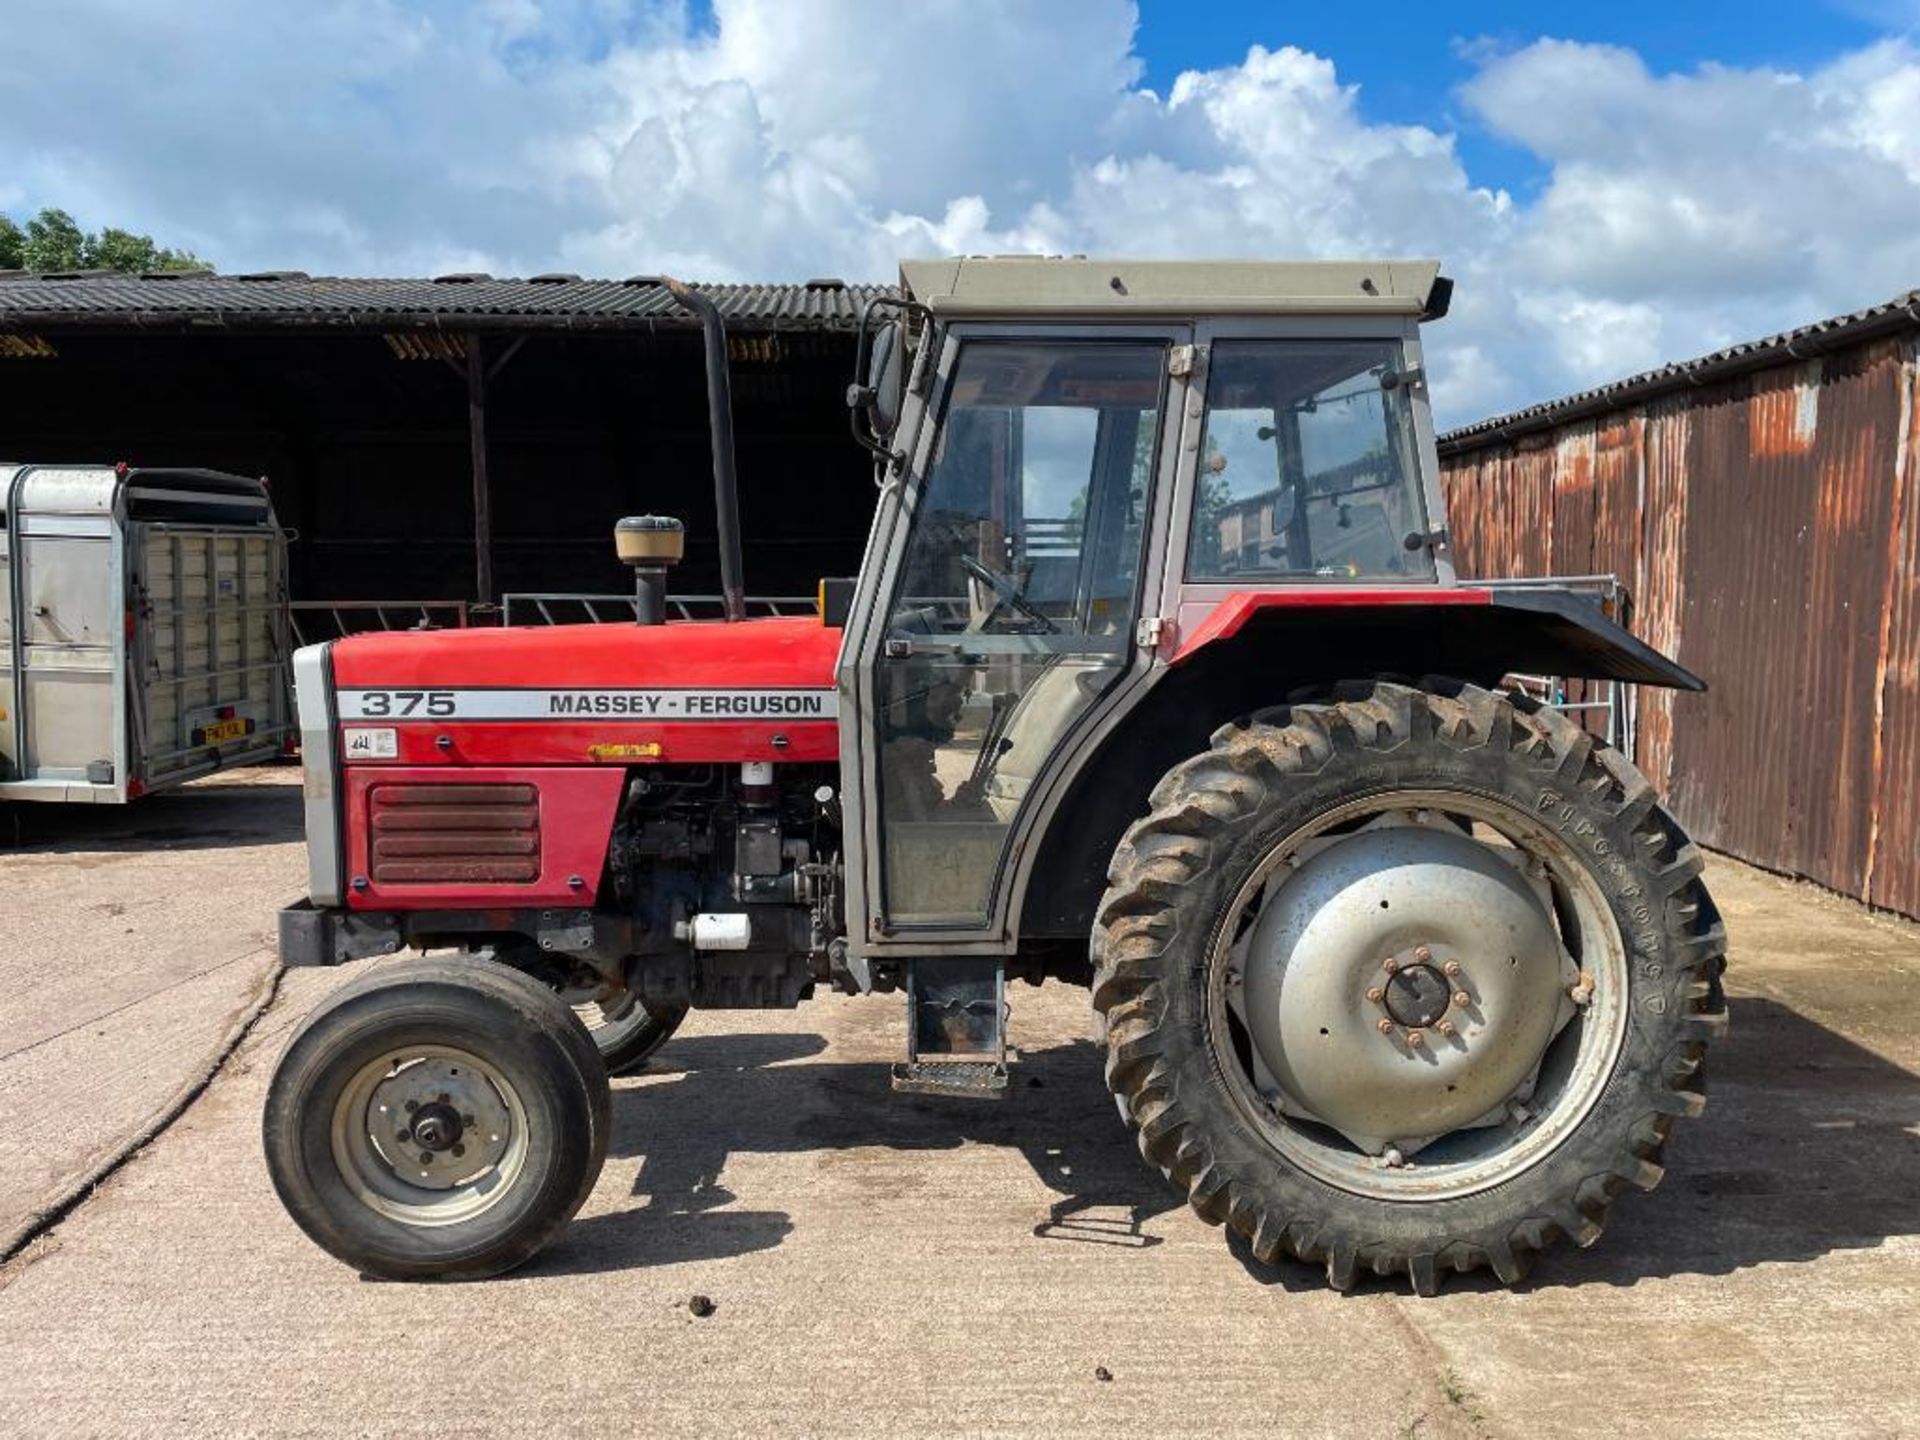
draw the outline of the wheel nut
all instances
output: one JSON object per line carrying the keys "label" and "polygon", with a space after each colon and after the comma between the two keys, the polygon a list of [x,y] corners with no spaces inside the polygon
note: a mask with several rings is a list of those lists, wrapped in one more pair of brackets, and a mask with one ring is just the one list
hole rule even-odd
{"label": "wheel nut", "polygon": [[1471,1003],[1471,997],[1468,992],[1463,990],[1454,992],[1452,999],[1455,1005],[1463,1008],[1467,1006]]}
{"label": "wheel nut", "polygon": [[1432,959],[1432,953],[1430,947],[1424,944],[1415,947],[1412,958],[1418,963],[1427,963]]}
{"label": "wheel nut", "polygon": [[1451,1038],[1456,1034],[1456,1028],[1451,1021],[1443,1019],[1437,1023],[1436,1028],[1441,1035]]}
{"label": "wheel nut", "polygon": [[1376,1023],[1376,1027],[1381,1034],[1390,1034],[1394,1028],[1393,1020],[1382,1016]]}
{"label": "wheel nut", "polygon": [[1392,956],[1388,956],[1383,960],[1382,965],[1383,970],[1390,974],[1397,972],[1399,965],[1398,961]]}
{"label": "wheel nut", "polygon": [[465,1148],[463,1144],[459,1143],[455,1143],[451,1148],[451,1153],[455,1158],[463,1157],[465,1153]]}
{"label": "wheel nut", "polygon": [[397,1142],[402,1144],[409,1143],[412,1138],[410,1131],[403,1129],[397,1133],[396,1138]]}
{"label": "wheel nut", "polygon": [[1379,987],[1372,987],[1366,991],[1366,999],[1371,1002],[1376,1003],[1380,1003],[1384,998],[1384,990]]}
{"label": "wheel nut", "polygon": [[1445,974],[1450,977],[1458,976],[1461,972],[1461,964],[1456,960],[1448,960],[1442,968]]}
{"label": "wheel nut", "polygon": [[407,1100],[404,1105],[404,1109],[410,1113],[418,1109],[418,1102],[413,1100]]}
{"label": "wheel nut", "polygon": [[1407,1042],[1411,1048],[1420,1048],[1425,1044],[1423,1034],[1417,1030],[1410,1030],[1407,1035]]}
{"label": "wheel nut", "polygon": [[423,1150],[419,1156],[420,1163],[424,1165],[428,1165],[432,1163],[434,1158],[432,1153]]}

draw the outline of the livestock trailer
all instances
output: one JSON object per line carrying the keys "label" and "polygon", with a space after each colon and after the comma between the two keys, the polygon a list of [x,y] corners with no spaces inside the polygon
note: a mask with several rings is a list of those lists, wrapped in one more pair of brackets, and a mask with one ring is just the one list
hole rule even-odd
{"label": "livestock trailer", "polygon": [[252,763],[283,753],[291,736],[285,537],[276,522],[264,481],[205,470],[142,469],[124,466],[0,464],[0,799],[118,803],[230,766]]}

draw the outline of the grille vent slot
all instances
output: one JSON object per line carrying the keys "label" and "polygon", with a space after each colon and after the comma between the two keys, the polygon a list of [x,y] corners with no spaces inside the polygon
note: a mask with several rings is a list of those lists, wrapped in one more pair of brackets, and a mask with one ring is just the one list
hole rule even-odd
{"label": "grille vent slot", "polygon": [[537,879],[541,868],[538,788],[528,784],[385,784],[373,786],[369,794],[373,879],[380,884],[457,883],[528,883]]}

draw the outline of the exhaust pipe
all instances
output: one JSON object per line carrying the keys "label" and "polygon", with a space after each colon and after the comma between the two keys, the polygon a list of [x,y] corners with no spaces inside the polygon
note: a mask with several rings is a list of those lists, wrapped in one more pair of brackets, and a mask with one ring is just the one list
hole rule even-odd
{"label": "exhaust pipe", "polygon": [[678,303],[699,316],[703,329],[716,505],[717,534],[721,568],[721,587],[726,621],[740,621],[746,617],[742,571],[742,555],[725,323],[713,300],[681,281],[665,275],[638,278],[665,287]]}

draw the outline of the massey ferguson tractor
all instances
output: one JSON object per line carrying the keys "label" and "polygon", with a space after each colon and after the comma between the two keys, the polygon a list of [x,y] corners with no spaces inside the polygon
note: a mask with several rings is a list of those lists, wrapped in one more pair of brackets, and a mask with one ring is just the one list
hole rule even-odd
{"label": "massey ferguson tractor", "polygon": [[662,279],[704,324],[725,619],[663,622],[682,525],[659,515],[620,520],[614,539],[635,573],[637,623],[355,636],[296,654],[311,892],[280,919],[288,964],[332,964],[417,948],[335,993],[294,1035],[270,1085],[263,1139],[277,1193],[314,1241],[358,1270],[389,1278],[482,1278],[526,1261],[566,1224],[593,1187],[609,1140],[609,1074],[639,1065],[694,1008],[791,1007],[819,992],[903,994],[907,1043],[893,1085],[914,1093],[1000,1099],[1008,1086],[1008,982],[1088,985],[1109,1088],[1146,1161],[1263,1262],[1298,1256],[1346,1288],[1362,1273],[1404,1274],[1417,1292],[1483,1265],[1510,1283],[1558,1236],[1590,1244],[1619,1194],[1657,1184],[1670,1127],[1703,1109],[1702,1053],[1724,1027],[1724,930],[1700,879],[1702,858],[1631,763],[1564,715],[1502,685],[1513,672],[1703,688],[1576,594],[1457,581],[1440,492],[1418,323],[1443,315],[1451,286],[1432,263],[1149,263],[1000,257],[906,263],[899,292],[863,313],[850,404],[856,438],[874,454],[878,501],[859,577],[822,582],[818,615],[746,619],[723,320],[708,296]]}

